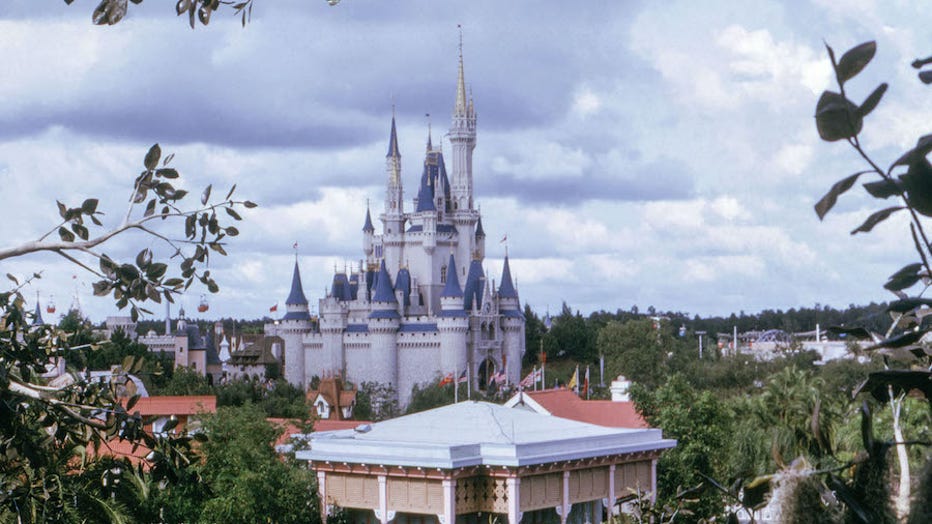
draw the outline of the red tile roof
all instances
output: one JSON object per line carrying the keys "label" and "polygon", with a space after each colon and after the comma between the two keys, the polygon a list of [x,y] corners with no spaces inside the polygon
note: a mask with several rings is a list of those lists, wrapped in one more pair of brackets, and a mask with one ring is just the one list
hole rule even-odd
{"label": "red tile roof", "polygon": [[634,428],[647,428],[650,427],[637,411],[633,402],[627,401],[593,400],[584,400],[578,397],[573,391],[566,389],[553,389],[540,391],[524,391],[523,394],[531,398],[554,416],[609,427]]}
{"label": "red tile roof", "polygon": [[200,396],[153,396],[140,398],[130,412],[139,411],[142,416],[166,415],[193,415],[204,412],[209,413],[216,413],[216,396],[210,395]]}

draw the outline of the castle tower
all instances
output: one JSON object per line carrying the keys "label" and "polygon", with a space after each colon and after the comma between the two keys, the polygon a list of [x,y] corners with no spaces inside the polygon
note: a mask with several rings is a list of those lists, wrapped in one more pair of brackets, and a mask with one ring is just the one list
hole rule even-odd
{"label": "castle tower", "polygon": [[311,325],[308,302],[303,290],[299,268],[296,259],[294,267],[290,293],[286,300],[286,313],[279,323],[274,334],[281,337],[285,341],[284,360],[284,377],[292,384],[307,386],[307,377],[305,373],[305,358],[302,340],[304,334],[310,331]]}
{"label": "castle tower", "polygon": [[398,144],[395,119],[393,113],[388,150],[386,157],[386,169],[388,180],[386,190],[385,207],[381,219],[383,223],[383,249],[382,258],[393,271],[397,271],[404,259],[404,220],[403,191],[401,175],[401,157]]}
{"label": "castle tower", "polygon": [[363,232],[363,249],[367,262],[374,263],[373,253],[374,255],[374,241],[375,229],[372,222],[370,210],[367,203],[366,216],[364,226],[362,230]]}
{"label": "castle tower", "polygon": [[[372,298],[372,310],[368,318],[368,330],[370,341],[370,352],[369,367],[366,371],[368,375],[366,379],[384,384],[390,384],[395,387],[399,387],[398,374],[397,335],[400,324],[401,317],[398,311],[399,306],[384,259],[376,276],[375,288]],[[405,394],[399,391],[400,396]]]}
{"label": "castle tower", "polygon": [[467,362],[467,333],[469,325],[467,314],[463,307],[463,292],[459,283],[457,268],[453,253],[449,258],[446,283],[441,295],[441,309],[437,323],[440,334],[441,358],[441,374],[454,373],[456,378],[465,369]]}
{"label": "castle tower", "polygon": [[459,50],[459,61],[456,96],[449,137],[452,145],[452,195],[454,203],[454,210],[464,209],[473,210],[473,189],[472,156],[476,143],[476,114],[471,100],[467,100],[464,72],[462,49],[462,35]]}
{"label": "castle tower", "polygon": [[497,297],[499,302],[499,309],[502,316],[502,326],[504,334],[502,346],[503,355],[507,356],[506,374],[509,382],[515,385],[520,379],[520,365],[525,349],[524,345],[525,339],[525,319],[521,310],[517,291],[513,283],[508,255],[506,253],[502,275]]}

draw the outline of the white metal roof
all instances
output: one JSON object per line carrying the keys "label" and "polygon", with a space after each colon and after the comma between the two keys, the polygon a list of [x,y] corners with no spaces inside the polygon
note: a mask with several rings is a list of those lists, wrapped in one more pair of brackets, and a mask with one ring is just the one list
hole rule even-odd
{"label": "white metal roof", "polygon": [[476,465],[520,466],[617,454],[665,449],[677,445],[675,440],[663,439],[660,429],[608,428],[483,402],[467,401],[372,424],[367,431],[347,430],[310,434],[311,449],[297,453],[297,458],[308,460],[386,465],[452,468]]}

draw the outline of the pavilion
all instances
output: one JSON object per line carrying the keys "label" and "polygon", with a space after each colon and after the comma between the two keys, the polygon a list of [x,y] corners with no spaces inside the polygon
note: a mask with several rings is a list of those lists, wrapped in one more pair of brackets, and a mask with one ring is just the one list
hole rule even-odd
{"label": "pavilion", "polygon": [[295,454],[317,472],[322,511],[326,515],[337,507],[347,511],[352,522],[371,524],[477,524],[486,520],[512,524],[581,523],[602,522],[602,511],[638,491],[656,493],[656,463],[661,451],[675,446],[677,441],[663,438],[660,429],[609,428],[484,402],[467,401],[347,430],[317,433],[308,436],[310,449]]}

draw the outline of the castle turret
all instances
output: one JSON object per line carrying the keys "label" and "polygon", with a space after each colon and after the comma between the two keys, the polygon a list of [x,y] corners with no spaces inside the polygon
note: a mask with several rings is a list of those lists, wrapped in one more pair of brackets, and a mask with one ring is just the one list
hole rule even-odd
{"label": "castle turret", "polygon": [[473,255],[474,258],[481,260],[485,258],[485,243],[486,235],[482,225],[481,216],[479,216],[477,222],[474,236],[475,242],[475,249]]}
{"label": "castle turret", "polygon": [[449,135],[452,148],[452,196],[455,203],[454,209],[473,209],[472,155],[476,144],[476,116],[472,102],[467,101],[461,40],[459,52],[459,62],[455,105]]}
{"label": "castle turret", "polygon": [[371,218],[371,214],[368,205],[367,205],[365,222],[362,230],[363,232],[363,250],[367,259],[371,261],[374,250],[374,238],[375,230]]}
{"label": "castle turret", "polygon": [[446,375],[452,373],[457,377],[465,369],[467,361],[467,334],[469,323],[467,314],[463,307],[463,292],[459,283],[457,268],[453,253],[449,258],[445,287],[441,293],[441,309],[437,323],[441,345],[441,374]]}
{"label": "castle turret", "polygon": [[394,387],[399,387],[398,376],[397,333],[400,326],[400,315],[398,311],[398,303],[386,265],[383,259],[376,278],[375,289],[372,295],[372,301],[371,312],[368,318],[368,331],[370,339],[370,363],[369,376],[371,380],[384,384],[390,384]]}
{"label": "castle turret", "polygon": [[498,295],[499,309],[502,316],[502,325],[504,333],[502,345],[502,353],[507,356],[508,365],[506,371],[508,381],[515,385],[520,379],[520,363],[524,355],[525,327],[525,318],[520,309],[518,294],[513,282],[510,267],[509,259],[506,253]]}
{"label": "castle turret", "polygon": [[404,225],[405,219],[403,205],[403,191],[401,175],[401,158],[398,141],[394,114],[392,120],[388,151],[386,157],[386,168],[388,179],[386,191],[385,206],[381,219],[383,223],[382,243],[383,247],[382,257],[392,269],[399,268],[403,258],[404,234]]}
{"label": "castle turret", "polygon": [[304,335],[311,330],[311,321],[308,303],[303,290],[299,268],[296,259],[294,267],[290,292],[286,300],[286,313],[279,322],[274,334],[281,337],[285,341],[284,356],[284,377],[291,383],[306,386],[307,380],[305,373],[305,358],[302,340]]}

